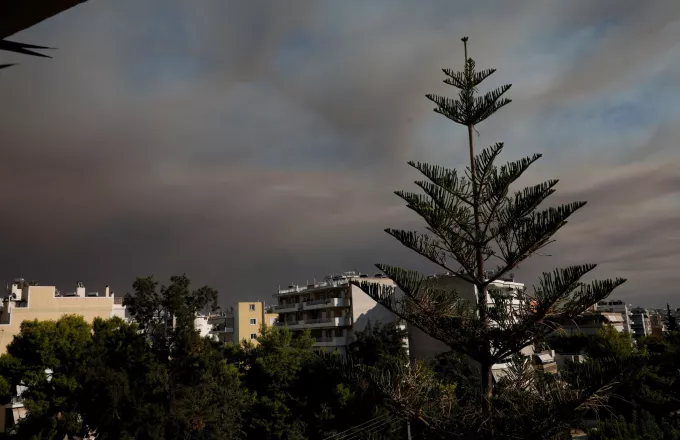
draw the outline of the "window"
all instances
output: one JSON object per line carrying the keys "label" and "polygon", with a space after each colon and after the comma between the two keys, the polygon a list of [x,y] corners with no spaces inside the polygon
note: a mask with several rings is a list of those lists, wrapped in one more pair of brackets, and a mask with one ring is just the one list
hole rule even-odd
{"label": "window", "polygon": [[255,304],[250,304],[249,306],[249,310],[250,312],[254,312],[256,310],[255,308]]}
{"label": "window", "polygon": [[276,319],[277,318],[270,318],[269,321],[269,325],[271,326],[275,325]]}
{"label": "window", "polygon": [[250,333],[250,338],[251,340],[255,340],[257,339],[257,335],[256,333],[252,333],[251,335]]}
{"label": "window", "polygon": [[250,325],[256,325],[257,323],[257,319],[255,318],[251,318],[250,321]]}

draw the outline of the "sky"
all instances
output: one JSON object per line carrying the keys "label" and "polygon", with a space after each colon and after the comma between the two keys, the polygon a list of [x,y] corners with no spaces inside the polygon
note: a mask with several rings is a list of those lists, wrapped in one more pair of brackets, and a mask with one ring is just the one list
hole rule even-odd
{"label": "sky", "polygon": [[478,67],[499,69],[484,84],[490,88],[511,82],[511,104],[477,127],[481,147],[505,141],[504,162],[539,152],[544,156],[519,182],[530,185],[549,178],[561,179],[549,204],[588,200],[545,252],[521,265],[516,278],[531,287],[543,271],[572,264],[597,263],[596,278],[624,277],[629,280],[612,295],[638,306],[680,306],[680,150],[677,144],[680,132],[680,2],[658,0],[652,5],[633,0],[418,1],[392,0],[354,1],[92,0],[12,37],[19,42],[55,47],[50,60],[0,52],[0,61],[21,63],[0,73],[0,277],[34,279],[68,292],[80,280],[93,292],[108,284],[118,294],[129,292],[136,276],[154,275],[164,283],[170,275],[186,273],[197,286],[207,284],[219,290],[223,306],[238,300],[271,300],[279,285],[300,284],[348,269],[374,273],[374,263],[396,264],[433,273],[437,270],[382,231],[386,228],[422,228],[422,223],[393,192],[414,189],[418,174],[406,164],[408,160],[425,161],[459,169],[466,166],[466,130],[433,112],[425,93],[453,95],[458,91],[443,84],[442,68],[463,68],[462,36],[469,36],[469,50]]}

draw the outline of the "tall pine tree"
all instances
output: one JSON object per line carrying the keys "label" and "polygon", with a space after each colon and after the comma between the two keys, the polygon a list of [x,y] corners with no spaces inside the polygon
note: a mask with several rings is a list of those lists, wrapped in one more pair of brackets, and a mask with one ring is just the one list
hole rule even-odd
{"label": "tall pine tree", "polygon": [[[484,94],[478,94],[478,86],[493,73],[495,69],[477,71],[474,60],[467,56],[467,37],[462,39],[465,50],[464,71],[443,70],[447,77],[444,82],[459,90],[457,98],[427,95],[436,105],[435,111],[468,130],[469,165],[463,173],[441,166],[415,162],[408,162],[427,179],[415,182],[425,194],[400,191],[395,192],[427,223],[426,232],[385,229],[405,246],[475,287],[476,301],[465,301],[456,292],[417,272],[383,264],[376,265],[398,286],[393,287],[368,282],[354,281],[368,295],[407,322],[447,345],[451,350],[466,355],[478,363],[482,388],[477,399],[482,419],[490,417],[494,404],[492,366],[539,340],[610,294],[624,279],[581,282],[581,278],[595,268],[594,264],[572,266],[542,274],[533,292],[519,291],[514,299],[502,295],[492,285],[552,241],[552,237],[566,224],[569,217],[587,203],[581,201],[555,207],[538,208],[554,191],[558,181],[552,180],[512,192],[509,187],[542,155],[537,154],[497,167],[495,162],[505,146],[501,142],[476,152],[475,141],[476,127],[511,101],[504,96],[511,85],[504,85]],[[573,394],[574,408],[596,395],[599,400],[607,387],[607,369],[600,365],[581,369],[601,384]],[[561,412],[566,408],[564,395],[558,397]]]}

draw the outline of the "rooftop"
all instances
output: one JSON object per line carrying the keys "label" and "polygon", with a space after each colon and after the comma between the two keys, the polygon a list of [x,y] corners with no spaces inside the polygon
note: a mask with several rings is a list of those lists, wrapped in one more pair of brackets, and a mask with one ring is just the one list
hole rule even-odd
{"label": "rooftop", "polygon": [[381,273],[377,273],[372,276],[356,271],[350,271],[337,274],[332,274],[325,277],[323,281],[317,282],[315,279],[312,283],[308,283],[305,285],[297,285],[291,284],[286,288],[282,289],[279,287],[277,295],[284,295],[317,289],[339,287],[349,285],[351,279],[387,279],[387,277]]}
{"label": "rooftop", "polygon": [[[491,285],[505,285],[510,287],[514,287],[523,288],[525,284],[515,281],[514,274],[510,273],[512,274],[505,275],[494,281]],[[429,279],[436,278],[455,277],[459,276],[455,273],[445,272],[428,276]],[[485,271],[485,275],[487,280],[491,278],[495,275],[495,271]]]}

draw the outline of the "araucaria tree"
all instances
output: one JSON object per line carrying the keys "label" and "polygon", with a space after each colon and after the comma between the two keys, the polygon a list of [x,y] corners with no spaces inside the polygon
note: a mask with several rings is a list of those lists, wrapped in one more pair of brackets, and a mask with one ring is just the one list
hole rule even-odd
{"label": "araucaria tree", "polygon": [[[427,223],[426,232],[385,229],[388,233],[412,250],[474,287],[476,301],[463,300],[459,295],[418,272],[382,264],[376,266],[396,283],[397,288],[357,281],[357,285],[378,302],[412,325],[474,361],[479,366],[481,389],[477,401],[481,419],[489,418],[494,406],[493,366],[539,340],[610,294],[624,279],[581,282],[581,278],[595,268],[594,264],[573,266],[544,273],[532,291],[521,291],[511,298],[494,288],[492,283],[505,276],[522,262],[553,241],[552,237],[566,224],[569,217],[587,203],[582,201],[546,208],[540,206],[555,190],[558,180],[551,180],[516,191],[510,187],[542,155],[536,154],[498,167],[495,162],[505,147],[501,142],[479,151],[475,147],[476,127],[511,101],[504,96],[511,86],[505,85],[480,95],[477,88],[495,69],[477,71],[475,63],[467,54],[467,38],[462,38],[465,49],[465,66],[462,72],[445,69],[445,83],[459,90],[457,98],[427,95],[436,105],[435,112],[466,128],[468,136],[469,164],[464,173],[441,166],[415,162],[408,163],[425,176],[426,180],[415,182],[425,194],[400,191],[395,192]],[[605,371],[598,369],[599,385],[584,394],[583,390],[572,395],[581,406],[606,388]]]}

